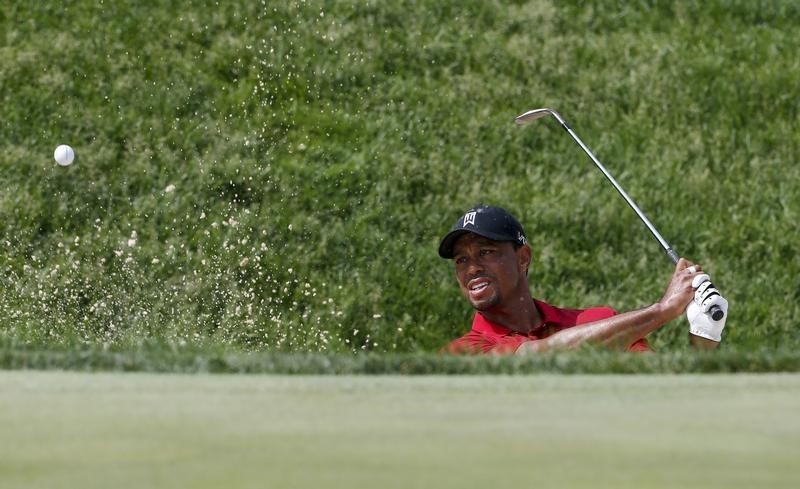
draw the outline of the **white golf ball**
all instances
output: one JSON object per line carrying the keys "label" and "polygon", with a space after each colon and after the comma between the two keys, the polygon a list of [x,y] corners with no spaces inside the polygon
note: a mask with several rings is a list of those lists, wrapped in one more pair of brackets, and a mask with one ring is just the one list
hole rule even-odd
{"label": "white golf ball", "polygon": [[69,166],[74,160],[75,155],[74,151],[70,146],[66,145],[59,145],[55,150],[54,154],[54,158],[60,166]]}

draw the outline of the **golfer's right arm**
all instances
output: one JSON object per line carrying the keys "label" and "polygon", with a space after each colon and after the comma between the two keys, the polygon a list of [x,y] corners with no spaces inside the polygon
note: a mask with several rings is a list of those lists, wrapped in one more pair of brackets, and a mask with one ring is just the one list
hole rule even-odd
{"label": "golfer's right arm", "polygon": [[563,330],[543,339],[523,343],[516,351],[520,354],[577,348],[585,344],[597,344],[625,349],[636,341],[681,315],[694,294],[692,283],[693,275],[685,270],[693,264],[681,258],[677,264],[663,297],[657,302],[645,308],[621,314],[602,320]]}

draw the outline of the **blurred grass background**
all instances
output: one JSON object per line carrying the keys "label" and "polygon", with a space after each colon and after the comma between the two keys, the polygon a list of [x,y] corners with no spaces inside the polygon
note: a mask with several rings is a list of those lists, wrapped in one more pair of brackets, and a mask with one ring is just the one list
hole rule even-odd
{"label": "blurred grass background", "polygon": [[[724,347],[796,350],[800,268],[797,261],[798,103],[800,5],[790,1],[630,2],[463,1],[333,2],[311,0],[283,2],[65,2],[61,5],[14,3],[0,12],[0,165],[0,334],[5,348],[179,348],[290,352],[413,352],[434,350],[468,329],[472,311],[459,294],[450,265],[435,254],[439,239],[466,208],[480,201],[506,207],[522,220],[535,253],[530,279],[534,296],[565,308],[607,304],[620,311],[644,306],[658,300],[672,268],[654,239],[579,149],[551,119],[520,129],[511,122],[520,112],[545,105],[560,111],[681,255],[703,264],[732,305]],[[661,351],[686,349],[686,322],[678,320],[650,336]],[[57,144],[72,144],[78,157],[70,168],[57,167],[51,156]]]}

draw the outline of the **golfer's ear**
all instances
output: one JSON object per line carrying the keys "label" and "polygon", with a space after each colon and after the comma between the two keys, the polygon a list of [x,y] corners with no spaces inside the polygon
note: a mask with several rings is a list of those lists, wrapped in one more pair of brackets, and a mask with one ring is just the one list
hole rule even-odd
{"label": "golfer's ear", "polygon": [[523,244],[517,251],[518,263],[521,270],[527,274],[530,264],[532,256],[532,252],[530,246],[527,244]]}

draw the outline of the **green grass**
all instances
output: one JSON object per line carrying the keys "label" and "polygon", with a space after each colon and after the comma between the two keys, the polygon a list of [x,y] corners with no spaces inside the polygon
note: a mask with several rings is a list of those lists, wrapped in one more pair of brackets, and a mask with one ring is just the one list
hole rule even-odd
{"label": "green grass", "polygon": [[239,352],[224,348],[167,346],[158,343],[140,345],[136,348],[119,346],[111,348],[91,347],[49,348],[13,344],[0,346],[0,369],[188,373],[220,373],[332,375],[478,375],[560,373],[564,374],[709,373],[755,373],[800,372],[800,353],[794,350],[782,349],[737,350],[730,348],[707,352],[684,351],[680,350],[649,355],[610,351],[598,348],[592,348],[530,356],[456,356],[425,352],[405,353],[367,353],[353,354],[265,352]]}
{"label": "green grass", "polygon": [[314,377],[117,374],[46,372],[5,372],[0,375],[0,477],[5,488],[130,487],[330,488],[377,487],[484,487],[488,485],[552,487],[748,488],[755,487],[792,488],[800,483],[796,467],[800,429],[800,379],[797,375],[681,376],[377,377]]}
{"label": "green grass", "polygon": [[[467,329],[471,312],[457,291],[450,264],[436,257],[436,242],[463,210],[479,201],[506,206],[521,218],[535,251],[530,283],[536,297],[567,307],[607,304],[621,311],[648,305],[659,298],[671,269],[655,241],[553,120],[520,130],[512,118],[530,107],[552,106],[562,113],[680,253],[703,263],[732,304],[725,342],[739,349],[800,348],[800,263],[797,259],[798,101],[793,90],[800,73],[795,47],[800,45],[800,9],[791,1],[623,2],[592,6],[584,2],[412,0],[400,2],[321,1],[257,2],[80,2],[57,5],[16,3],[0,12],[0,166],[0,337],[39,348],[135,348],[143,342],[239,351],[330,352],[431,352]],[[685,349],[686,322],[678,321],[651,336],[661,352]],[[55,166],[51,153],[61,142],[74,146],[77,160],[69,169]]]}

